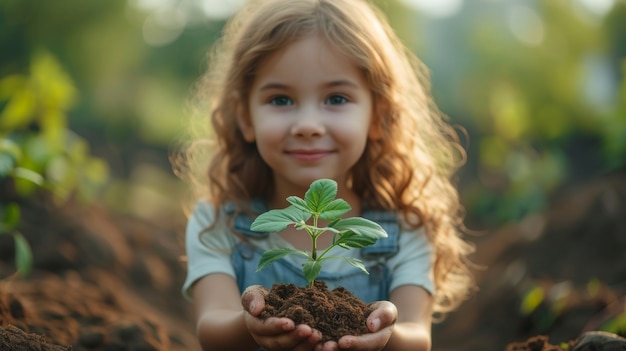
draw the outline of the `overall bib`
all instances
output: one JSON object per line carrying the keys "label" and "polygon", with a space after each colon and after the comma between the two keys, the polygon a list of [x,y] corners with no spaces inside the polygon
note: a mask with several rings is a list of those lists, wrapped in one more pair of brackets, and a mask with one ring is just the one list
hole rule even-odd
{"label": "overall bib", "polygon": [[[386,260],[397,253],[400,229],[396,214],[390,211],[368,210],[362,213],[361,217],[368,219],[377,223],[387,232],[388,236],[380,239],[373,245],[360,249],[360,257],[369,273],[365,274],[357,268],[345,263],[351,269],[334,272],[322,270],[316,280],[324,281],[331,290],[341,285],[366,303],[389,299],[390,273],[386,264]],[[249,285],[261,285],[269,289],[276,283],[292,283],[298,286],[304,286],[308,284],[302,273],[302,267],[282,258],[278,260],[261,271],[257,272],[257,267],[263,251],[251,243],[256,239],[262,239],[271,234],[249,230],[253,220],[248,214],[238,213],[234,219],[233,225],[235,230],[250,240],[245,240],[237,244],[231,256],[233,266],[236,274],[238,287],[242,293]],[[267,210],[265,204],[261,201],[251,202],[253,212],[262,213]],[[226,205],[224,209],[226,216],[232,216],[235,211],[235,207],[231,205]]]}

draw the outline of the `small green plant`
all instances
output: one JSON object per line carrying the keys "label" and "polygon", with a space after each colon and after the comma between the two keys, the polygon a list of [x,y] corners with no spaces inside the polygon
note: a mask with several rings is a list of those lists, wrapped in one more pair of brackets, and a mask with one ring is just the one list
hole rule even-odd
{"label": "small green plant", "polygon": [[[311,238],[311,252],[288,248],[274,249],[268,250],[261,256],[257,271],[260,271],[279,259],[289,254],[303,255],[309,259],[303,264],[303,273],[310,287],[322,269],[322,262],[329,259],[341,259],[369,274],[361,260],[349,257],[327,255],[332,248],[338,246],[346,249],[367,247],[375,243],[379,239],[388,235],[379,224],[361,217],[342,218],[340,217],[352,209],[344,199],[336,199],[337,191],[337,185],[335,181],[328,179],[321,179],[313,182],[303,198],[291,196],[286,199],[291,205],[283,209],[270,210],[258,216],[251,226],[252,230],[263,232],[279,232],[292,225],[299,230],[304,230]],[[333,240],[331,245],[318,254],[317,245],[317,239],[325,232],[333,232]],[[326,227],[319,227],[320,220],[326,221]]]}
{"label": "small green plant", "polygon": [[15,251],[15,264],[20,276],[26,276],[32,268],[33,256],[30,245],[22,233],[18,230],[21,219],[21,204],[30,197],[34,197],[38,190],[47,191],[54,195],[54,200],[60,203],[74,196],[81,201],[89,201],[96,197],[100,188],[108,179],[108,166],[105,161],[90,155],[88,143],[68,128],[68,112],[76,101],[77,91],[71,79],[54,56],[42,50],[33,55],[28,73],[8,75],[0,78],[0,235],[7,234],[13,237]]}

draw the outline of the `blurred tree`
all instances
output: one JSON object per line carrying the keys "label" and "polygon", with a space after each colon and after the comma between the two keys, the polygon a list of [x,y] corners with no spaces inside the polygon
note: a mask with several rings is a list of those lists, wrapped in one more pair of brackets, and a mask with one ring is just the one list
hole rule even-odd
{"label": "blurred tree", "polygon": [[[545,207],[550,196],[556,192],[590,177],[622,166],[626,148],[615,140],[624,140],[622,128],[624,115],[619,106],[622,99],[617,93],[617,82],[623,79],[608,58],[614,45],[609,38],[613,29],[601,26],[599,20],[581,12],[574,2],[558,1],[531,2],[513,1],[504,3],[482,2],[467,6],[467,13],[445,23],[455,27],[452,39],[445,63],[461,74],[454,77],[437,75],[437,70],[447,69],[436,61],[442,56],[429,56],[427,51],[438,43],[425,48],[427,64],[433,67],[435,92],[442,109],[470,131],[469,165],[464,174],[463,196],[471,216],[480,219],[483,224],[498,225],[505,221],[518,220]],[[620,6],[616,6],[611,15],[619,19],[614,23],[624,23],[624,16],[618,14]],[[610,148],[603,148],[609,139]]]}
{"label": "blurred tree", "polygon": [[91,200],[97,195],[98,189],[108,178],[108,166],[103,160],[90,156],[88,143],[68,129],[66,114],[76,100],[76,91],[71,80],[52,55],[46,52],[41,51],[34,54],[28,72],[21,74],[12,74],[0,78],[0,191],[0,234],[10,234],[14,237],[16,266],[21,274],[26,275],[30,268],[31,256],[28,244],[17,230],[20,220],[20,201],[31,195],[40,187],[45,187],[53,193],[57,199],[63,201],[71,197],[80,200]]}
{"label": "blurred tree", "polygon": [[[107,161],[111,166],[112,176],[103,199],[115,210],[132,213],[138,208],[146,209],[158,206],[170,194],[163,194],[156,203],[153,196],[177,183],[168,168],[168,147],[182,130],[184,100],[191,84],[200,71],[202,58],[213,37],[205,33],[218,31],[218,26],[191,27],[168,47],[149,46],[144,39],[144,25],[148,15],[126,0],[115,0],[103,2],[87,2],[72,0],[42,3],[30,0],[20,1],[0,1],[0,52],[9,54],[0,56],[0,78],[27,73],[30,69],[30,60],[41,52],[47,52],[66,72],[67,79],[72,81],[72,109],[63,110],[64,121],[71,125],[71,130],[89,141],[91,152]],[[56,77],[46,77],[50,86],[55,85]],[[10,94],[17,93],[12,86],[5,84]],[[168,199],[166,203],[174,207],[179,204]],[[155,206],[142,206],[141,203],[151,203]]]}

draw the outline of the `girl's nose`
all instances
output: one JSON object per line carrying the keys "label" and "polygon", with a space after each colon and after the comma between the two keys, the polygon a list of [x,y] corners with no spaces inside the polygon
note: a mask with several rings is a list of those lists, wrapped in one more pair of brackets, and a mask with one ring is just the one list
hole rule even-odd
{"label": "girl's nose", "polygon": [[322,136],[325,132],[325,128],[321,114],[321,112],[316,109],[310,108],[304,108],[298,114],[293,124],[291,129],[292,135],[300,137],[317,137]]}

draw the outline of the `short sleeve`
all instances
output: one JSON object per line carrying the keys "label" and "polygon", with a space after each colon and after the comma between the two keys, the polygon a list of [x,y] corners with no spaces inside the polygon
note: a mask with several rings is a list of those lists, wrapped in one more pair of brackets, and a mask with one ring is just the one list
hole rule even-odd
{"label": "short sleeve", "polygon": [[428,293],[433,294],[435,290],[433,271],[433,248],[425,234],[424,229],[420,229],[409,231],[401,231],[399,239],[399,249],[398,253],[388,260],[388,265],[392,273],[390,292],[401,285],[415,285],[423,287]]}
{"label": "short sleeve", "polygon": [[212,205],[205,202],[199,202],[195,208],[187,223],[185,237],[185,247],[187,259],[187,275],[182,290],[184,297],[191,301],[190,290],[193,284],[199,279],[209,274],[222,273],[235,277],[235,273],[232,265],[230,256],[236,241],[222,217],[222,219],[215,223],[215,210]]}

